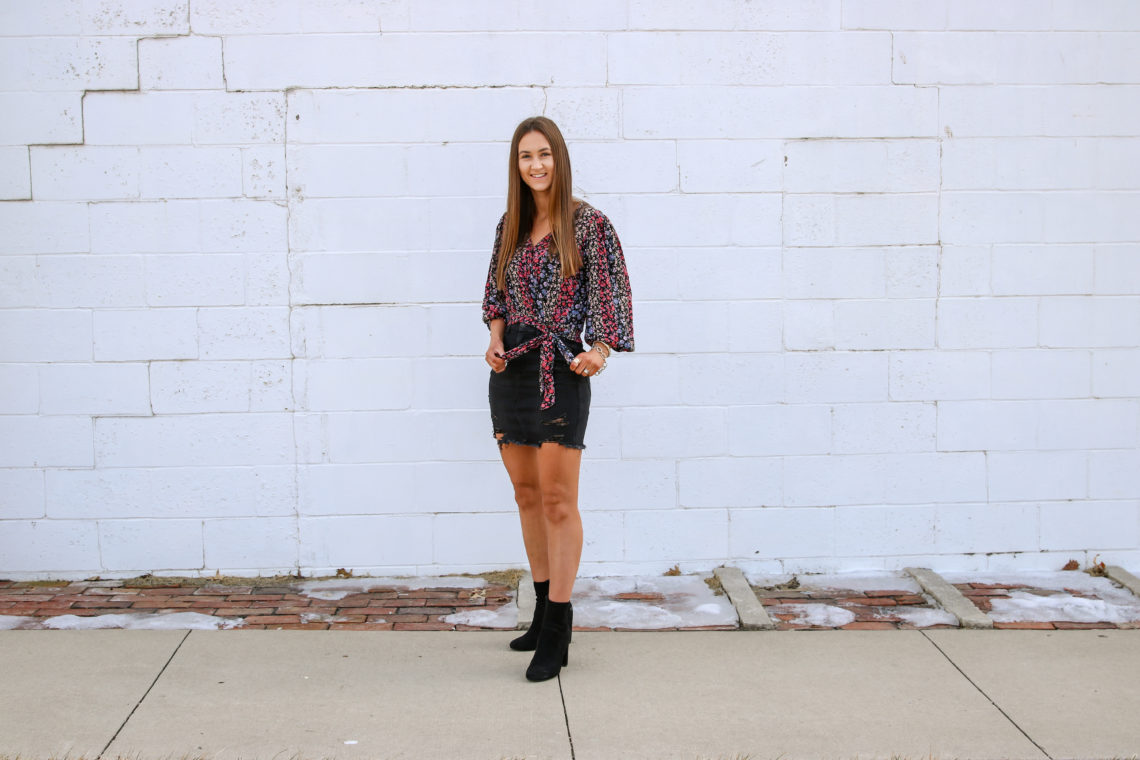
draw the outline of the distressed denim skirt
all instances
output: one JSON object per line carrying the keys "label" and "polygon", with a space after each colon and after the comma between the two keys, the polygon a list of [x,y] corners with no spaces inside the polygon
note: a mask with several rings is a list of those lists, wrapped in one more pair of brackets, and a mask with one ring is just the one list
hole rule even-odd
{"label": "distressed denim skirt", "polygon": [[[571,371],[562,354],[555,350],[553,371],[555,402],[549,409],[541,409],[542,397],[540,386],[540,349],[535,348],[509,361],[503,373],[490,372],[489,387],[489,402],[493,433],[500,444],[519,444],[537,447],[546,442],[553,442],[570,448],[583,449],[591,399],[590,380]],[[523,324],[507,325],[504,336],[504,346],[507,351],[539,335],[537,328]],[[582,343],[563,339],[575,355],[583,351]]]}

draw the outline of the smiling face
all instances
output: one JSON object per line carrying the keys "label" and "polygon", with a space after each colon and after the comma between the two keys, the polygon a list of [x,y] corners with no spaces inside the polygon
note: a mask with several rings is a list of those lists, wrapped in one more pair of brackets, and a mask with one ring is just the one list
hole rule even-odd
{"label": "smiling face", "polygon": [[532,131],[520,138],[518,150],[518,169],[523,182],[535,193],[545,193],[552,187],[554,176],[554,155],[548,140],[540,131]]}

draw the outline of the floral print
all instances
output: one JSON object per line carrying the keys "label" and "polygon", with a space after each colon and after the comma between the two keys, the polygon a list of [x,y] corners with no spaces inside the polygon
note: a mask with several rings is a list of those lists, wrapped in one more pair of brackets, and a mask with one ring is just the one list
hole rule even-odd
{"label": "floral print", "polygon": [[540,331],[534,338],[507,351],[504,356],[509,360],[537,348],[540,352],[540,387],[542,394],[542,409],[550,409],[555,399],[553,367],[556,350],[568,364],[575,357],[565,340],[579,341],[584,328],[586,343],[603,342],[615,351],[632,351],[634,347],[631,292],[628,275],[619,239],[609,219],[602,212],[582,202],[575,213],[575,236],[584,264],[573,277],[563,279],[558,256],[550,251],[551,235],[533,244],[527,239],[521,242],[507,266],[505,292],[499,290],[496,283],[498,252],[505,216],[499,221],[483,301],[483,319],[485,323],[502,317],[510,324],[527,324]]}

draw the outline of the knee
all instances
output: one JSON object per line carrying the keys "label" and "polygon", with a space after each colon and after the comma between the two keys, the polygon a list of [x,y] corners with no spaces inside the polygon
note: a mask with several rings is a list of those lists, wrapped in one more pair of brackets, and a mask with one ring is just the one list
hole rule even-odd
{"label": "knee", "polygon": [[542,507],[544,515],[548,524],[557,525],[564,523],[576,514],[577,506],[575,499],[568,489],[560,487],[550,487],[543,490],[542,495]]}
{"label": "knee", "polygon": [[537,485],[529,482],[514,483],[514,492],[516,503],[521,511],[533,511],[542,508],[542,495]]}

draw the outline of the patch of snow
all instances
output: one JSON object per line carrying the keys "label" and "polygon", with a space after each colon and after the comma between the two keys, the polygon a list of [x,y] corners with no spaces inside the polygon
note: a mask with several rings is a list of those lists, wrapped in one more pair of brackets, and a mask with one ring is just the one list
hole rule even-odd
{"label": "patch of snow", "polygon": [[[921,587],[910,575],[893,573],[881,573],[853,572],[851,573],[799,574],[795,575],[800,584],[800,589],[819,589],[861,591],[874,590],[896,590],[914,593],[921,593]],[[789,582],[793,576],[757,575],[745,576],[751,585],[762,587],[768,587],[780,585]]]}
{"label": "patch of snow", "polygon": [[[580,579],[575,585],[573,597],[575,626],[645,630],[723,625],[736,625],[738,621],[735,610],[726,596],[716,596],[700,576],[651,576],[639,577]],[[619,594],[659,595],[661,599],[614,599]]]}
{"label": "patch of snow", "polygon": [[796,624],[827,627],[839,627],[855,621],[856,617],[853,612],[838,606],[823,604],[784,604],[770,607],[769,611],[773,616],[777,614],[795,614],[794,618],[785,622]]}
{"label": "patch of snow", "polygon": [[36,619],[32,617],[0,615],[0,630],[14,630]]}
{"label": "patch of snow", "polygon": [[1104,591],[1120,591],[1109,578],[1093,576],[1081,571],[1024,571],[1022,572],[945,572],[940,574],[944,579],[953,584],[964,583],[978,583],[1012,585],[1024,585],[1037,588],[1061,591],[1070,589],[1100,594]]}
{"label": "patch of snow", "polygon": [[1074,596],[1064,592],[1043,596],[1023,591],[1012,590],[1009,598],[992,598],[990,617],[997,622],[1047,622],[1054,621],[1119,623],[1140,621],[1140,603],[1124,604],[1109,602],[1103,599],[1092,599]]}
{"label": "patch of snow", "polygon": [[441,621],[452,624],[459,624],[487,628],[516,629],[518,620],[518,609],[515,603],[507,603],[495,609],[477,608],[470,608],[442,617]]}
{"label": "patch of snow", "polygon": [[207,630],[230,629],[243,625],[243,620],[239,618],[221,618],[194,612],[162,613],[124,613],[89,616],[61,615],[44,619],[44,628],[63,630],[120,629],[143,630]]}
{"label": "patch of snow", "polygon": [[905,607],[892,608],[890,614],[918,628],[927,627],[940,624],[957,626],[960,621],[952,614],[942,609],[930,608],[909,608]]}
{"label": "patch of snow", "polygon": [[422,576],[410,578],[370,577],[306,581],[295,585],[298,592],[314,598],[325,600],[340,600],[352,594],[365,593],[377,588],[407,588],[411,589],[428,588],[481,588],[487,585],[485,579],[454,576]]}

